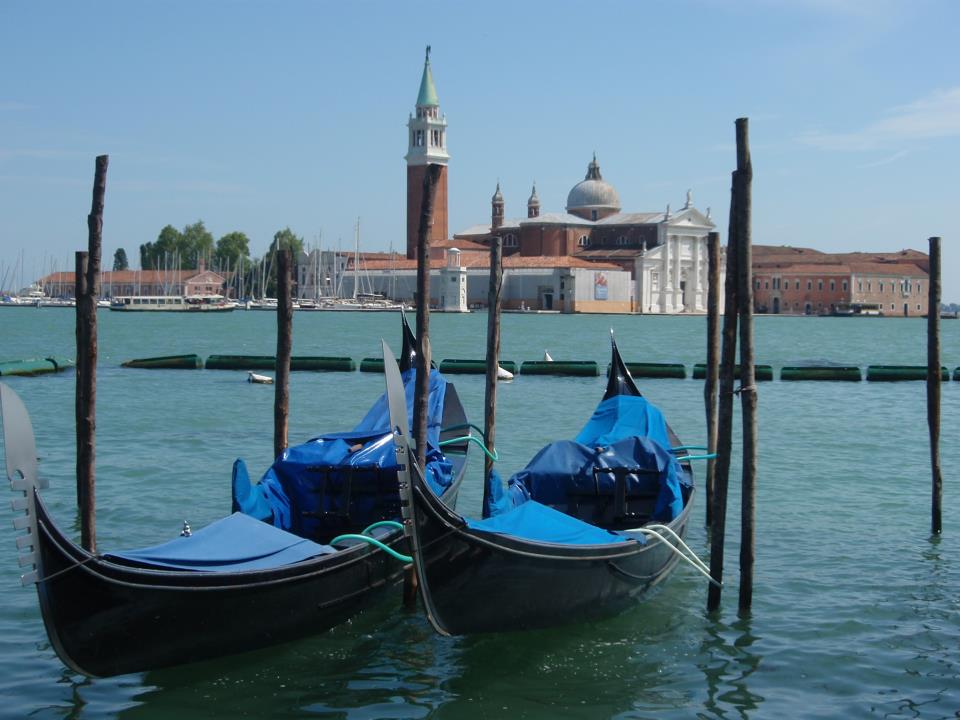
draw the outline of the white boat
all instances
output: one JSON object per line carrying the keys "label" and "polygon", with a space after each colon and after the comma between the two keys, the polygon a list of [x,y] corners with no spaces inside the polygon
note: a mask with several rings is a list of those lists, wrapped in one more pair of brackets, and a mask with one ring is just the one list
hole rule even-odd
{"label": "white boat", "polygon": [[248,382],[256,384],[273,384],[274,380],[272,377],[255,373],[249,370],[248,375]]}
{"label": "white boat", "polygon": [[192,295],[190,296],[118,296],[111,299],[110,307],[112,311],[140,312],[229,312],[235,308],[235,303],[228,301],[221,295]]}

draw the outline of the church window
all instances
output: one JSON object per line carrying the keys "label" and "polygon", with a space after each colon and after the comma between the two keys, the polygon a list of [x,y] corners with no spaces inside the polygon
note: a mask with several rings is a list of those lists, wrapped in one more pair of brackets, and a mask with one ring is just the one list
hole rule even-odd
{"label": "church window", "polygon": [[862,292],[863,290],[863,285],[862,281],[858,281],[858,292]]}
{"label": "church window", "polygon": [[917,283],[917,292],[920,293],[921,291],[921,283],[919,280]]}
{"label": "church window", "polygon": [[765,289],[769,289],[770,284],[769,281],[766,281],[765,284]]}
{"label": "church window", "polygon": [[846,280],[845,279],[842,283],[842,289],[843,291],[847,291],[848,287],[848,284]]}
{"label": "church window", "polygon": [[590,244],[590,238],[586,235],[582,235],[578,241],[578,246],[583,247],[588,247]]}
{"label": "church window", "polygon": [[880,282],[879,285],[879,292],[881,293],[883,292],[884,286],[883,282]]}
{"label": "church window", "polygon": [[651,272],[650,277],[650,281],[651,291],[659,291],[659,273]]}
{"label": "church window", "polygon": [[830,280],[830,289],[831,291],[835,291],[835,282],[834,280]]}
{"label": "church window", "polygon": [[598,214],[597,210],[592,210],[591,213],[591,219],[595,221],[597,220]]}
{"label": "church window", "polygon": [[821,279],[822,280],[818,280],[818,290],[822,291],[823,289],[823,280]]}
{"label": "church window", "polygon": [[808,291],[812,290],[812,281],[808,280],[807,283],[807,289]]}
{"label": "church window", "polygon": [[795,289],[799,291],[801,287],[801,282],[798,280],[797,279]]}

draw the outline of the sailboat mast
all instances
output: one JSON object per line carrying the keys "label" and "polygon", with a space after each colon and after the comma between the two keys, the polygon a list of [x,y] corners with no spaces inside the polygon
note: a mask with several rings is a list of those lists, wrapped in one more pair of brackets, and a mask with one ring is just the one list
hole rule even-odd
{"label": "sailboat mast", "polygon": [[355,251],[353,279],[353,299],[356,300],[358,295],[359,275],[359,245],[360,241],[359,238],[360,218],[358,216],[355,229]]}

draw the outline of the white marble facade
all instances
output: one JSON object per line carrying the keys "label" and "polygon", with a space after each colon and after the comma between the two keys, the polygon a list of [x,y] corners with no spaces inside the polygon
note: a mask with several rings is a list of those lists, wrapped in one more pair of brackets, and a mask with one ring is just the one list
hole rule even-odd
{"label": "white marble facade", "polygon": [[[634,275],[636,279],[635,297],[637,310],[645,314],[705,313],[707,308],[708,263],[707,248],[707,236],[714,226],[708,215],[704,215],[689,205],[675,215],[671,215],[668,210],[663,221],[658,224],[658,245],[637,256]],[[724,257],[721,251],[721,277],[723,277]]]}

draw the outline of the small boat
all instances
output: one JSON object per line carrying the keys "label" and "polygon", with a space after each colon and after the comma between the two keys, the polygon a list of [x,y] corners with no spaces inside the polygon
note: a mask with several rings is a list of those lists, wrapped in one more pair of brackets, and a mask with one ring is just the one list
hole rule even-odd
{"label": "small boat", "polygon": [[[658,409],[640,395],[613,342],[613,360],[606,394],[576,440],[555,442],[542,449],[505,489],[495,476],[485,498],[484,520],[467,519],[444,505],[430,489],[413,461],[408,462],[410,483],[400,473],[406,513],[405,520],[420,591],[429,620],[440,634],[451,635],[540,628],[604,617],[626,608],[648,589],[663,581],[689,549],[683,544],[695,491],[689,453],[679,443]],[[400,379],[390,362],[384,362],[398,454],[407,454]]]}
{"label": "small boat", "polygon": [[251,371],[248,374],[248,382],[256,384],[273,384],[274,380],[272,377],[255,373]]}
{"label": "small boat", "polygon": [[236,304],[223,296],[215,295],[167,296],[116,296],[111,299],[109,310],[127,312],[227,312],[235,310]]}
{"label": "small boat", "polygon": [[[324,435],[285,450],[256,486],[251,484],[242,460],[234,464],[234,513],[193,533],[185,524],[181,536],[157,546],[135,550],[93,554],[74,543],[56,524],[44,505],[40,491],[48,485],[39,478],[33,432],[25,407],[13,390],[0,382],[6,468],[13,489],[24,493],[12,503],[20,513],[13,526],[28,533],[17,538],[24,584],[36,584],[42,616],[51,645],[66,666],[88,676],[108,676],[155,669],[258,648],[322,632],[350,618],[400,578],[409,559],[401,526],[398,480],[387,401],[382,396],[353,431]],[[434,369],[431,378],[427,474],[432,488],[447,502],[455,502],[466,463],[465,417],[455,389]],[[404,369],[400,391],[407,400],[413,400],[412,336],[404,320]]]}

